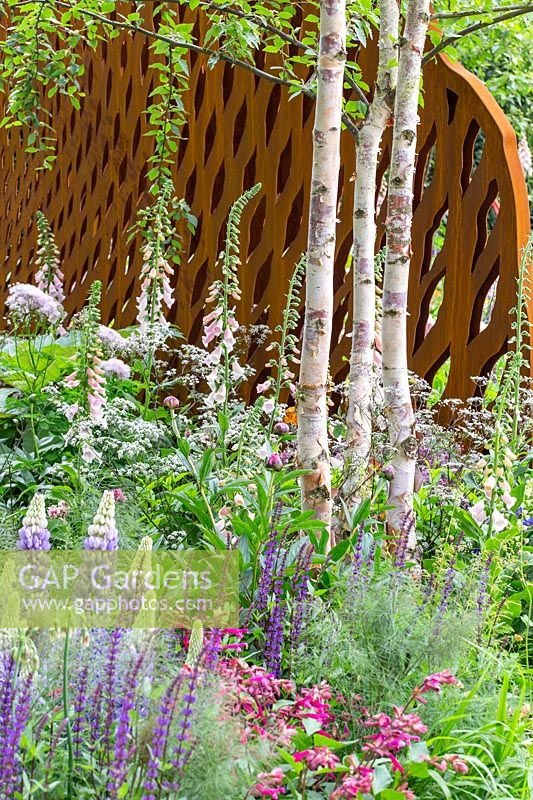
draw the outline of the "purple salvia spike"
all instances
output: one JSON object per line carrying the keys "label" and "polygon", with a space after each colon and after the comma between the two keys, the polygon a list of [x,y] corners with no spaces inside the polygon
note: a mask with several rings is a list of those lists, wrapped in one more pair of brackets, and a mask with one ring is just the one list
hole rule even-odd
{"label": "purple salvia spike", "polygon": [[88,666],[83,666],[79,673],[74,701],[73,740],[75,757],[79,759],[82,740],[82,731],[85,720],[85,716],[87,700]]}
{"label": "purple salvia spike", "polygon": [[150,757],[148,762],[143,790],[142,800],[156,800],[156,792],[160,790],[159,774],[164,764],[164,759],[167,748],[170,728],[176,703],[176,696],[180,690],[185,674],[183,669],[173,680],[166,690],[160,703],[152,735],[150,750]]}
{"label": "purple salvia spike", "polygon": [[106,708],[104,734],[103,738],[104,754],[107,759],[109,759],[110,753],[110,745],[111,731],[115,719],[117,703],[116,696],[117,660],[118,661],[119,650],[123,631],[120,629],[115,629],[111,631],[106,665],[105,668],[105,698]]}
{"label": "purple salvia spike", "polygon": [[110,768],[110,778],[107,788],[110,798],[118,798],[118,793],[125,782],[134,746],[128,746],[131,735],[131,713],[135,707],[135,700],[140,671],[144,661],[144,654],[141,653],[132,668],[127,674],[123,691],[123,698],[120,704],[119,716],[115,740],[114,758]]}

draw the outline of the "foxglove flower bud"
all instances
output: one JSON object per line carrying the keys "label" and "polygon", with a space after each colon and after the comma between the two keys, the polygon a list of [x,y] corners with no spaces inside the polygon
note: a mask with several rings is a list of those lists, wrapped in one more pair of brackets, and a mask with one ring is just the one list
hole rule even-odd
{"label": "foxglove flower bud", "polygon": [[283,468],[283,462],[279,454],[275,453],[271,453],[273,454],[269,455],[266,461],[267,467],[272,469],[279,470]]}
{"label": "foxglove flower bud", "polygon": [[163,405],[167,408],[172,410],[176,409],[179,405],[179,401],[176,397],[172,396],[167,396],[163,401]]}

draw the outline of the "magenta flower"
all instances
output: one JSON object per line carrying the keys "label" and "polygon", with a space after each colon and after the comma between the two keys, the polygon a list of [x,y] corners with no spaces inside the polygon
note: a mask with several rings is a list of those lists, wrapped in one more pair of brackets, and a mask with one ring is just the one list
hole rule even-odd
{"label": "magenta flower", "polygon": [[282,786],[284,779],[282,768],[276,767],[268,773],[260,773],[258,776],[258,781],[251,789],[254,797],[266,797],[272,800],[279,800],[280,795],[285,794],[285,790]]}
{"label": "magenta flower", "polygon": [[329,747],[323,746],[317,746],[310,749],[298,752],[294,754],[294,758],[297,762],[304,761],[312,771],[322,768],[334,769],[340,762],[339,758],[331,751]]}
{"label": "magenta flower", "polygon": [[280,470],[283,466],[283,462],[279,454],[273,453],[267,457],[266,462],[267,467],[271,469]]}
{"label": "magenta flower", "polygon": [[351,798],[360,798],[360,794],[371,794],[374,775],[374,768],[357,765],[353,767],[353,774],[342,776],[341,784],[331,795],[331,800],[343,800]]}
{"label": "magenta flower", "polygon": [[443,672],[433,674],[425,678],[421,686],[416,688],[413,692],[413,697],[422,703],[427,702],[423,696],[425,694],[431,691],[438,692],[439,694],[443,685],[457,685],[458,682],[454,675],[448,670],[441,671]]}

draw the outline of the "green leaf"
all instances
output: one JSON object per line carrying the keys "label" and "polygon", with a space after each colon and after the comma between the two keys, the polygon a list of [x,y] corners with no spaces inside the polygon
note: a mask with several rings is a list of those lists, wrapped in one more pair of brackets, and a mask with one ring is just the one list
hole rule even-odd
{"label": "green leaf", "polygon": [[303,721],[303,725],[306,732],[310,736],[316,733],[321,729],[323,725],[319,720],[312,718],[304,718]]}
{"label": "green leaf", "polygon": [[416,762],[422,762],[429,758],[430,754],[426,743],[422,741],[412,743],[409,747],[409,751],[408,751],[410,760]]}
{"label": "green leaf", "polygon": [[383,764],[378,764],[375,769],[373,784],[372,786],[374,794],[377,794],[382,791],[391,784],[393,779],[387,766]]}

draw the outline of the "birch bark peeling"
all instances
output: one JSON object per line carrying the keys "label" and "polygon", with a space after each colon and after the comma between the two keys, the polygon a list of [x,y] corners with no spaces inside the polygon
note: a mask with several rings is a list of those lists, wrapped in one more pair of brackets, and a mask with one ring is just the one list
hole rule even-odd
{"label": "birch bark peeling", "polygon": [[413,187],[418,118],[418,103],[423,53],[429,20],[429,0],[408,0],[404,33],[401,38],[397,87],[395,98],[393,136],[389,177],[387,219],[386,223],[387,243],[383,290],[383,343],[382,362],[385,409],[389,431],[389,440],[393,450],[392,465],[395,471],[389,487],[389,509],[387,516],[389,531],[396,536],[407,529],[412,530],[407,548],[412,552],[416,543],[414,525],[411,526],[416,455],[415,423],[408,378],[406,325],[413,209]]}
{"label": "birch bark peeling", "polygon": [[335,251],[338,184],[340,163],[340,138],[344,71],[346,56],[346,11],[345,0],[320,0],[320,36],[317,72],[317,89],[313,138],[313,161],[309,217],[304,324],[299,381],[297,392],[298,430],[298,463],[301,468],[309,471],[301,480],[303,510],[310,510],[331,529],[332,498],[328,432],[327,386],[333,310],[333,276]]}
{"label": "birch bark peeling", "polygon": [[361,473],[368,462],[371,449],[373,388],[373,368],[376,326],[376,304],[374,259],[376,236],[376,190],[378,159],[384,130],[391,121],[397,75],[397,47],[399,32],[399,8],[396,0],[380,0],[379,51],[378,69],[373,98],[357,137],[354,197],[353,231],[353,322],[349,382],[349,400],[347,418],[346,478],[343,488],[344,499],[353,501]]}

